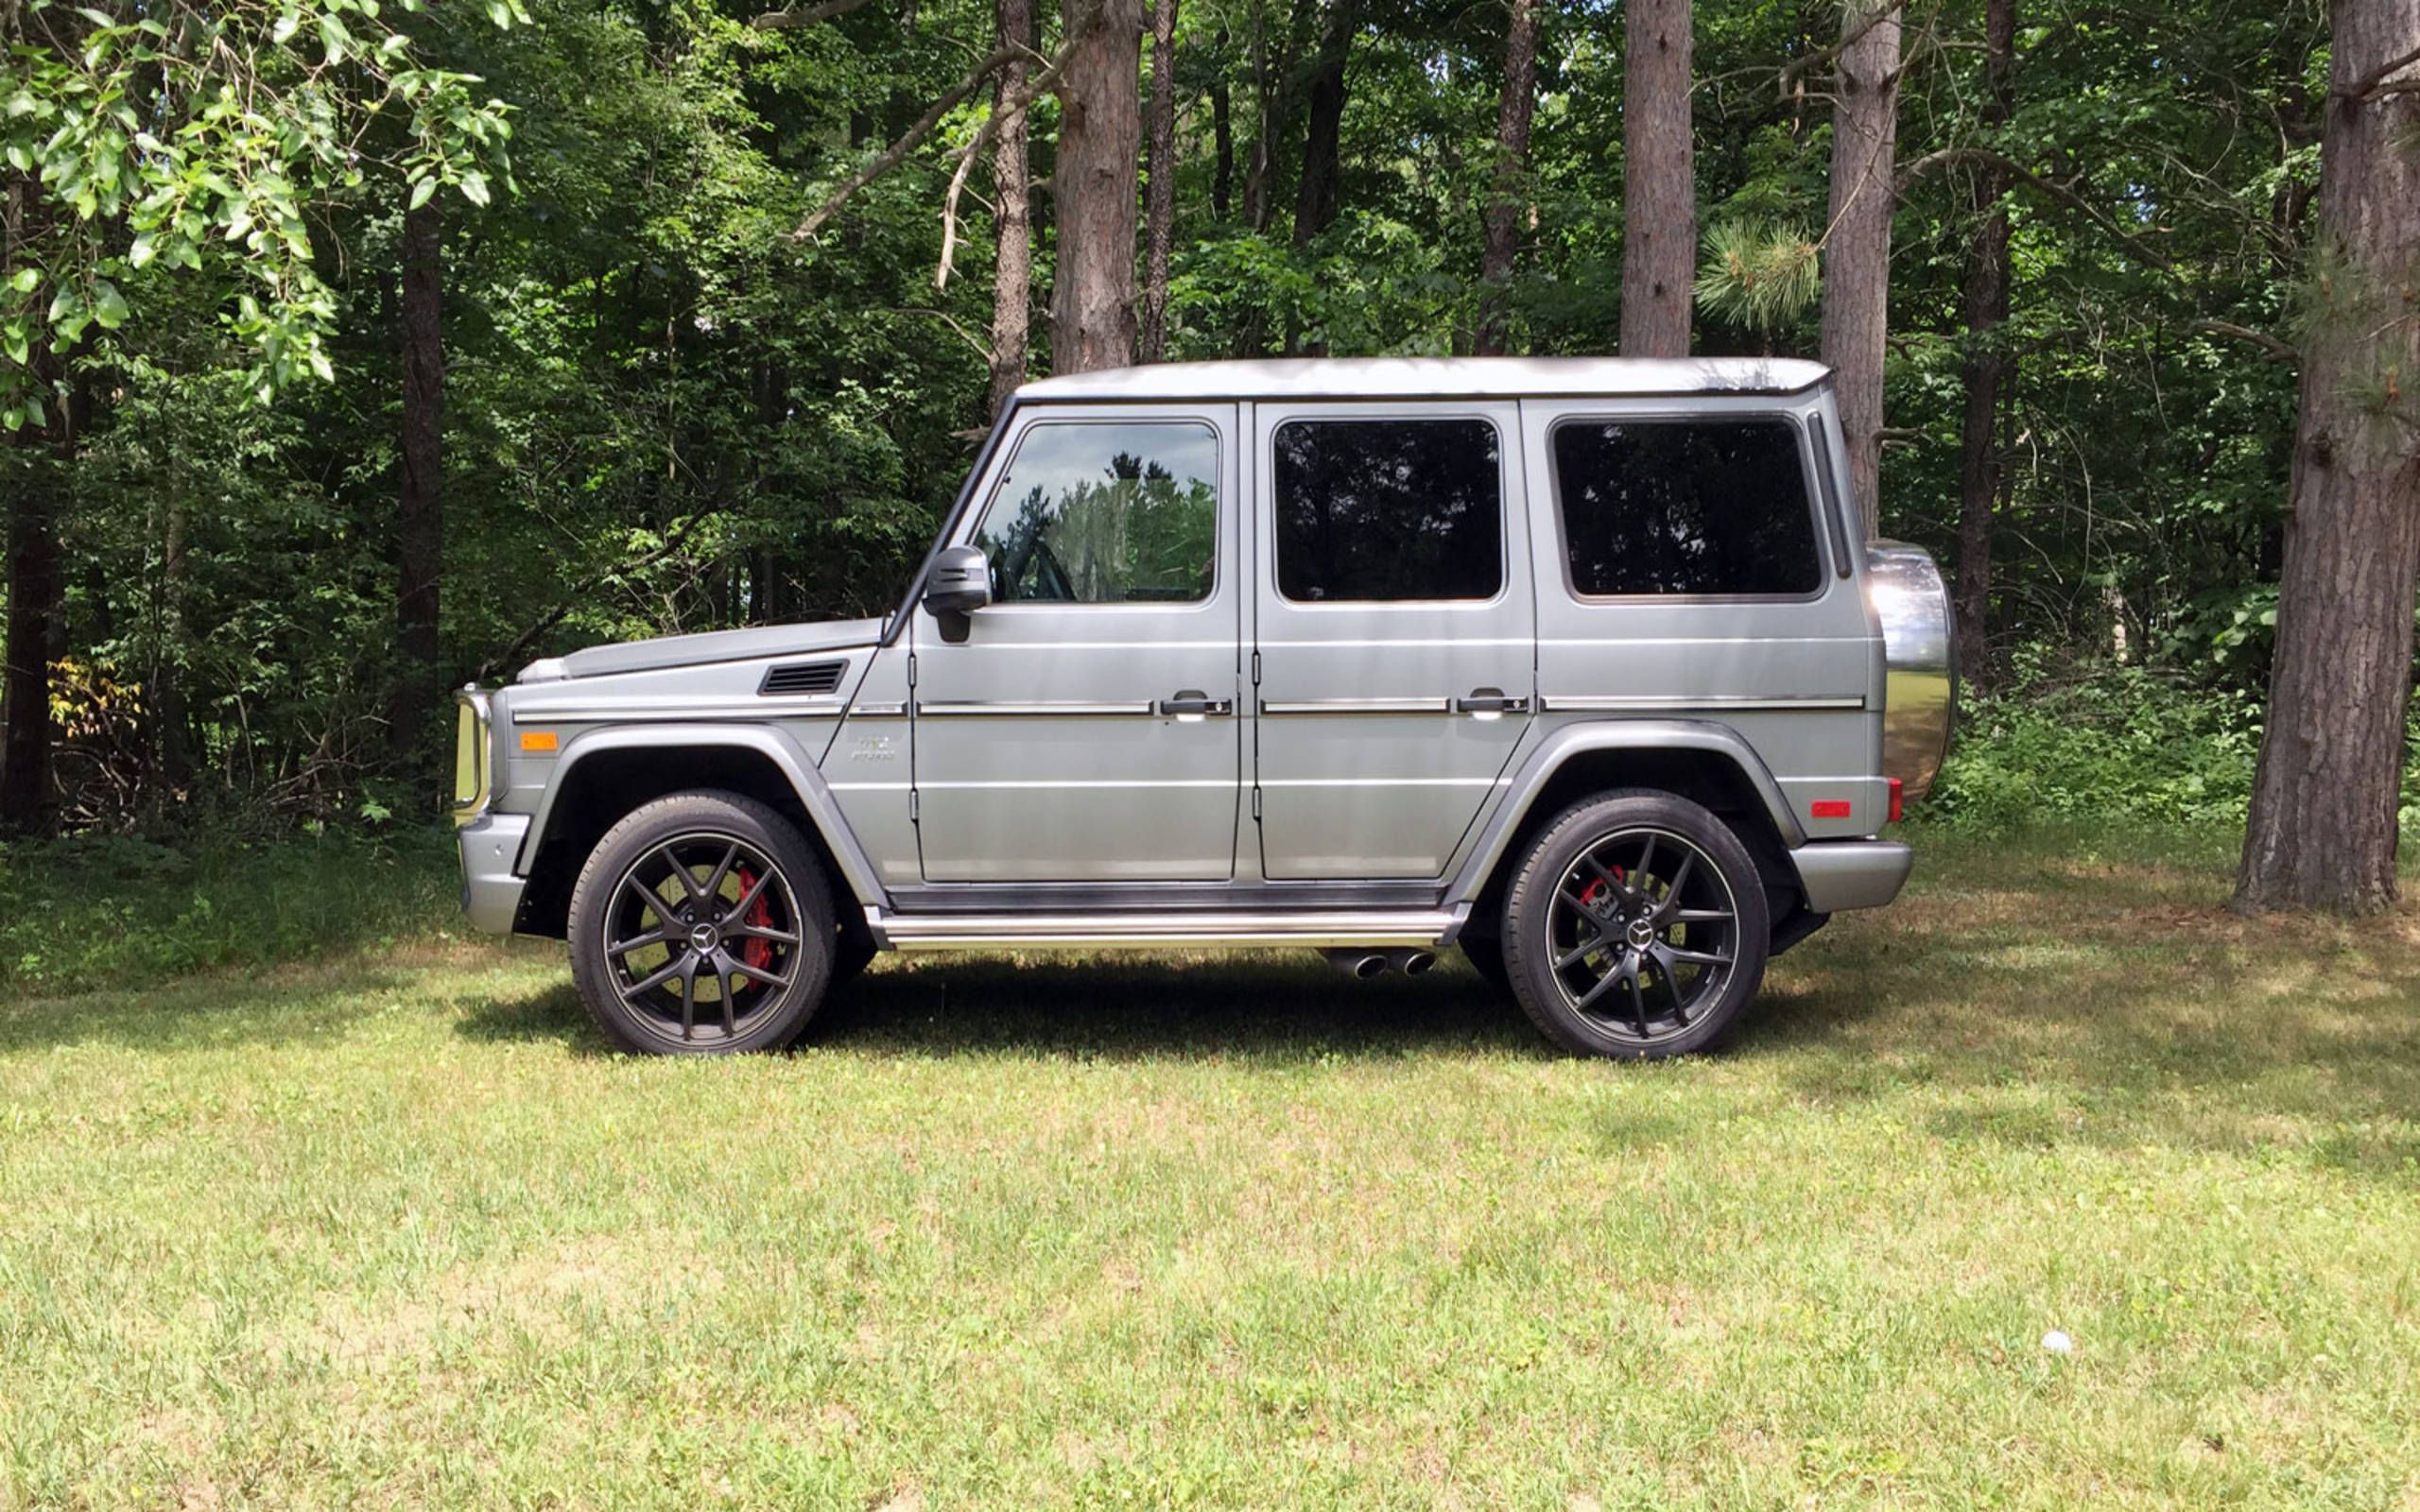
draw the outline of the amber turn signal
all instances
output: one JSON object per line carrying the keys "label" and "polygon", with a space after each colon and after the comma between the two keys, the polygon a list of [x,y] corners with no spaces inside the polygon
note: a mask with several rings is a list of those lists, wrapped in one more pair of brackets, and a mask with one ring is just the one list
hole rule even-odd
{"label": "amber turn signal", "polygon": [[525,752],[551,753],[559,749],[559,737],[557,732],[550,730],[524,730],[519,737],[520,748]]}

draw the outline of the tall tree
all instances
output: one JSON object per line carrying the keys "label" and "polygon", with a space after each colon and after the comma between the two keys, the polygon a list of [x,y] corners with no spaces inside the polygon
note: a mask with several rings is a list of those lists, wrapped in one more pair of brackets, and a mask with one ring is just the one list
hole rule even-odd
{"label": "tall tree", "polygon": [[1693,61],[1691,0],[1631,0],[1627,13],[1623,123],[1624,166],[1623,250],[1620,352],[1627,356],[1671,357],[1686,355],[1690,348],[1692,277],[1697,247],[1691,99]]}
{"label": "tall tree", "polygon": [[2291,467],[2288,534],[2279,595],[2270,713],[2258,764],[2235,904],[2245,912],[2301,906],[2360,914],[2385,908],[2395,897],[2398,803],[2413,644],[2415,582],[2420,582],[2420,310],[2412,293],[2420,275],[2420,0],[2335,0],[2328,94],[2323,103],[2319,230],[2301,356],[2300,416]]}
{"label": "tall tree", "polygon": [[443,549],[442,446],[444,361],[441,320],[442,220],[432,197],[405,212],[401,239],[401,319],[402,425],[397,530],[396,627],[400,669],[392,687],[388,717],[391,754],[402,761],[427,747],[421,737],[440,697],[440,611]]}
{"label": "tall tree", "polygon": [[1169,268],[1172,249],[1176,168],[1175,125],[1177,92],[1174,42],[1179,0],[1153,0],[1151,10],[1152,93],[1150,107],[1146,214],[1146,252],[1140,359],[1149,364],[1163,360],[1167,343]]}
{"label": "tall tree", "polygon": [[1359,23],[1359,0],[1329,0],[1321,41],[1311,64],[1306,99],[1305,145],[1297,191],[1293,241],[1297,249],[1307,245],[1333,223],[1340,208],[1342,120],[1348,98],[1347,71],[1354,37]]}
{"label": "tall tree", "polygon": [[1538,24],[1536,0],[1512,0],[1507,35],[1503,89],[1499,104],[1495,162],[1483,222],[1481,308],[1474,339],[1474,351],[1479,354],[1500,354],[1507,350],[1511,279],[1513,273],[1534,105]]}
{"label": "tall tree", "polygon": [[1065,0],[1069,55],[1059,86],[1062,116],[1054,180],[1057,241],[1051,331],[1054,371],[1072,372],[1129,365],[1134,360],[1136,334],[1135,239],[1140,120],[1139,77],[1141,40],[1141,0]]}
{"label": "tall tree", "polygon": [[[1962,302],[1967,335],[1961,367],[1964,399],[1961,438],[1958,565],[1954,600],[1961,676],[1973,687],[1987,681],[1989,661],[1987,638],[1994,519],[2003,489],[1999,424],[2004,387],[2014,367],[2002,331],[2010,315],[2010,220],[2006,199],[2012,180],[2001,163],[1989,161],[1973,172],[1970,205],[1978,218],[1963,275]],[[2008,120],[2014,98],[2015,0],[1987,0],[1985,15],[1985,89],[1980,114],[1986,139],[1995,138]]]}
{"label": "tall tree", "polygon": [[[1028,64],[1022,53],[1014,53],[1003,63],[994,84],[994,188],[996,204],[993,319],[991,328],[988,412],[995,416],[1026,378],[1029,340],[1032,242],[1027,107],[1023,96]],[[1000,43],[1029,43],[1035,27],[1031,0],[996,0],[996,22]]]}
{"label": "tall tree", "polygon": [[1827,228],[1824,242],[1821,355],[1835,370],[1839,410],[1849,457],[1851,483],[1868,538],[1878,531],[1878,479],[1888,317],[1892,221],[1895,205],[1894,161],[1900,74],[1901,29],[1896,0],[1852,0],[1844,9],[1842,43],[1838,59]]}

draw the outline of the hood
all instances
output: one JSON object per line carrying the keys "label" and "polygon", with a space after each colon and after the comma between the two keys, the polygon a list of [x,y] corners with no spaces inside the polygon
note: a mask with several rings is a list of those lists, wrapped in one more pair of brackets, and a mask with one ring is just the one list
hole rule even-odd
{"label": "hood", "polygon": [[766,627],[665,637],[636,642],[601,645],[534,662],[523,670],[517,680],[528,683],[786,656],[871,645],[880,638],[883,621],[872,618]]}

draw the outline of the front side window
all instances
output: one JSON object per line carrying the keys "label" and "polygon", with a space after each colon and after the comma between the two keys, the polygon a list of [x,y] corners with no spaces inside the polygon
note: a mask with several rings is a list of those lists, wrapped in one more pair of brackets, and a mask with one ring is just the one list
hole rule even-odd
{"label": "front side window", "polygon": [[1735,421],[1567,421],[1551,432],[1555,477],[1572,589],[1585,596],[1668,594],[1791,596],[1811,593],[1821,585],[1821,568],[1796,427],[1783,419]]}
{"label": "front side window", "polygon": [[1191,422],[1056,421],[1028,429],[973,538],[990,561],[994,603],[1040,602],[1085,604],[1194,603],[1210,596],[1216,570],[1218,441],[1210,427]]}
{"label": "front side window", "polygon": [[1274,435],[1274,542],[1279,591],[1296,602],[1486,600],[1503,587],[1503,506],[1498,438],[1495,425],[1475,418],[1287,421]]}

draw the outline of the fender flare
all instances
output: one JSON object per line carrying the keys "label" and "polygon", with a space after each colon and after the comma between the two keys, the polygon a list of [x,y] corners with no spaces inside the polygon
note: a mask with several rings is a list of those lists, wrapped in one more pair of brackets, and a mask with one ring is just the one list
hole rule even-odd
{"label": "fender flare", "polygon": [[672,758],[682,749],[706,747],[743,750],[764,757],[784,776],[805,811],[817,834],[841,873],[841,879],[861,904],[879,907],[889,902],[873,865],[857,842],[816,765],[788,733],[773,726],[695,723],[597,727],[574,735],[561,753],[534,814],[512,869],[526,877],[551,827],[554,807],[580,760],[605,752],[636,748]]}
{"label": "fender flare", "polygon": [[1578,756],[1607,751],[1699,751],[1735,765],[1760,799],[1788,850],[1806,845],[1807,838],[1772,773],[1751,745],[1731,727],[1713,721],[1689,719],[1623,719],[1569,724],[1555,730],[1525,759],[1507,783],[1509,799],[1488,818],[1446,894],[1448,903],[1475,902],[1495,868],[1534,807],[1536,797],[1565,763]]}

